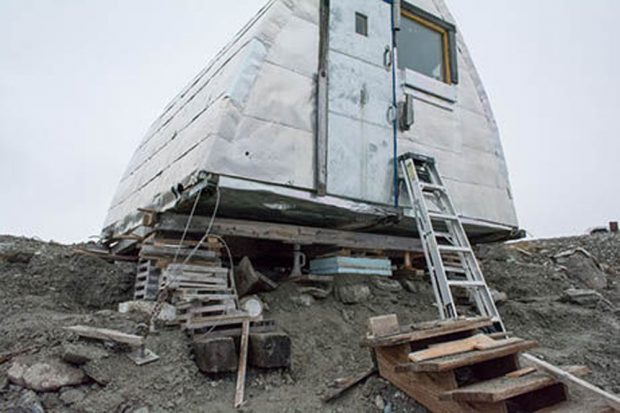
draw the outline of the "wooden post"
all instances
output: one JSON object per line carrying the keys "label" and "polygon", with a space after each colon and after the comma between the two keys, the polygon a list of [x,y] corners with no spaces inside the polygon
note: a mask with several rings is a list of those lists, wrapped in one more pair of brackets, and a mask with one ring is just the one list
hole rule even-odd
{"label": "wooden post", "polygon": [[236,387],[235,400],[234,407],[239,408],[244,402],[245,377],[246,373],[247,359],[249,335],[249,330],[250,324],[249,320],[244,320],[242,326],[242,331],[240,347],[239,366]]}

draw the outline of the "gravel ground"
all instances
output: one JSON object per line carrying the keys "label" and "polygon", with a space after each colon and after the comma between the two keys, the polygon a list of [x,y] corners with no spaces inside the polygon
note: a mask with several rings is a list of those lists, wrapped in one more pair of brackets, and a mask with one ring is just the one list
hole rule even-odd
{"label": "gravel ground", "polygon": [[[617,309],[620,305],[620,237],[598,235],[481,246],[478,251],[489,285],[508,296],[498,305],[508,329],[519,336],[538,340],[542,346],[536,353],[557,364],[586,364],[592,371],[590,381],[610,391],[620,393],[620,349],[617,343],[620,331]],[[293,356],[291,369],[273,371],[249,370],[246,390],[247,402],[242,412],[377,412],[386,409],[396,412],[426,412],[423,408],[381,378],[372,377],[329,405],[321,401],[334,379],[363,371],[371,366],[369,351],[359,346],[368,317],[396,312],[402,324],[436,318],[430,285],[422,277],[411,280],[406,289],[374,277],[341,277],[337,281],[334,289],[368,289],[369,295],[356,304],[344,304],[333,294],[323,299],[309,297],[296,283],[285,283],[273,292],[260,294],[267,306],[266,317],[273,319],[292,338]],[[66,345],[77,340],[61,328],[75,323],[112,328],[134,333],[146,316],[138,314],[125,315],[114,311],[117,303],[131,299],[133,279],[131,264],[114,264],[75,253],[74,247],[0,235],[0,352],[35,347],[34,351],[18,358],[33,361],[47,360],[59,357]],[[123,349],[96,343],[88,344],[106,352],[108,357],[81,366],[93,379],[79,386],[46,393],[37,393],[9,383],[5,376],[13,362],[0,364],[0,411],[91,412],[231,412],[236,376],[208,377],[199,372],[192,358],[187,337],[181,331],[170,329],[149,337],[147,346],[161,357],[159,361],[138,368],[126,356]],[[566,302],[564,292],[571,288],[592,288],[593,284],[603,299],[591,306]]]}

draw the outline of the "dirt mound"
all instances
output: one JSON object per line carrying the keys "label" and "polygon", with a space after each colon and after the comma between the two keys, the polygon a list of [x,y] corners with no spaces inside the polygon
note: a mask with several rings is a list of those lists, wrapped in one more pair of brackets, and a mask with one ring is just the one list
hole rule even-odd
{"label": "dirt mound", "polygon": [[[275,411],[290,412],[375,412],[379,411],[422,412],[427,411],[381,378],[372,377],[329,405],[322,402],[334,379],[362,372],[373,364],[368,351],[359,347],[368,317],[393,313],[404,323],[435,319],[437,315],[429,282],[421,277],[406,283],[406,289],[380,277],[355,277],[338,277],[326,298],[292,282],[282,284],[274,291],[260,295],[267,308],[266,317],[273,319],[292,339],[293,360],[291,370],[273,371],[249,369],[246,390],[247,404],[242,411],[255,412]],[[542,346],[538,353],[555,364],[586,364],[594,372],[589,378],[597,385],[614,392],[620,391],[618,336],[620,332],[617,308],[620,304],[617,275],[620,271],[620,239],[609,235],[593,236],[486,246],[480,248],[481,264],[491,287],[507,294],[507,299],[498,305],[508,329],[517,335],[538,340]],[[111,310],[116,303],[130,298],[133,279],[131,266],[112,264],[99,259],[76,254],[72,247],[11,237],[0,237],[0,312],[4,315],[0,324],[0,350],[13,350],[35,346],[37,352],[23,356],[40,361],[62,357],[64,346],[76,339],[61,328],[76,323],[111,328],[132,334],[146,317],[139,315],[124,315]],[[231,412],[235,383],[235,375],[208,377],[199,372],[191,357],[188,338],[179,330],[163,330],[147,339],[147,347],[160,356],[160,361],[140,367],[135,366],[120,348],[92,344],[107,353],[107,357],[88,362],[81,367],[92,379],[87,383],[55,392],[37,393],[7,382],[5,378],[11,363],[0,364],[0,411],[9,411],[19,406],[35,411],[60,412],[174,412],[178,411]],[[590,280],[594,277],[604,277],[605,285],[596,291],[603,297],[592,306],[563,300],[566,290],[591,288]],[[582,247],[587,253],[562,254]],[[344,305],[343,297],[356,302]]]}
{"label": "dirt mound", "polygon": [[72,306],[77,305],[91,309],[113,308],[118,302],[125,301],[131,297],[134,280],[135,265],[126,263],[109,263],[99,258],[87,256],[76,252],[73,246],[65,246],[54,243],[44,243],[36,240],[5,236],[0,238],[0,280],[4,285],[2,292],[8,296],[20,296],[29,295],[50,297],[63,306]]}

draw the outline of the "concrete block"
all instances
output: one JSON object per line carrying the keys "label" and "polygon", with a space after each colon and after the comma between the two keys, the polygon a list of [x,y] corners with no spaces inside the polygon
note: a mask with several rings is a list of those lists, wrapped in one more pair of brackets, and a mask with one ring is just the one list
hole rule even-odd
{"label": "concrete block", "polygon": [[196,363],[201,371],[205,373],[216,373],[233,372],[238,369],[238,356],[233,337],[214,337],[212,338],[205,338],[197,339],[193,344],[193,349]]}
{"label": "concrete block", "polygon": [[269,333],[255,333],[250,335],[249,350],[249,361],[252,366],[263,368],[288,368],[291,364],[291,340],[287,334],[279,332],[273,332]]}

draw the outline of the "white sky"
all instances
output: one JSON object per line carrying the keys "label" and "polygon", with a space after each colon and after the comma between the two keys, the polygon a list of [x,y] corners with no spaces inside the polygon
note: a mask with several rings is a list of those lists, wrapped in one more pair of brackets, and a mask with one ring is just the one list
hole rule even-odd
{"label": "white sky", "polygon": [[[0,232],[65,241],[79,241],[98,234],[121,173],[144,133],[166,104],[206,63],[260,7],[265,0],[239,0],[232,2],[193,0],[0,0]],[[448,0],[489,94],[500,127],[521,225],[537,237],[581,233],[587,228],[620,217],[620,135],[616,130],[620,114],[620,83],[617,78],[620,62],[617,43],[620,39],[620,0]]]}

